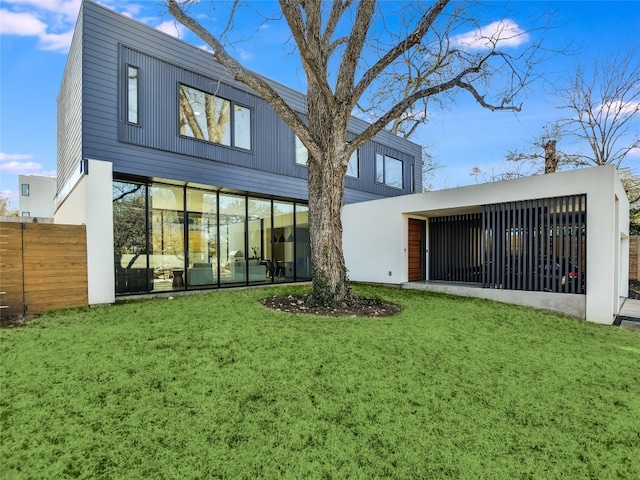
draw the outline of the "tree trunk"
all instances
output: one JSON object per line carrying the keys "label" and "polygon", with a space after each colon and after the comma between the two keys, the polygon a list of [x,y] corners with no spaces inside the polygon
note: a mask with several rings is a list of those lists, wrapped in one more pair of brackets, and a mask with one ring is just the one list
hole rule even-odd
{"label": "tree trunk", "polygon": [[320,158],[315,158],[310,152],[308,166],[309,219],[313,272],[312,303],[325,306],[331,306],[350,301],[350,289],[348,281],[342,245],[342,227],[341,214],[344,198],[344,181],[347,164],[345,150],[347,121],[349,114],[332,107],[318,89],[309,86],[309,109],[309,132],[320,148]]}
{"label": "tree trunk", "polygon": [[558,164],[558,160],[556,152],[556,140],[550,140],[544,144],[545,156],[545,174],[551,173],[555,173],[557,169]]}

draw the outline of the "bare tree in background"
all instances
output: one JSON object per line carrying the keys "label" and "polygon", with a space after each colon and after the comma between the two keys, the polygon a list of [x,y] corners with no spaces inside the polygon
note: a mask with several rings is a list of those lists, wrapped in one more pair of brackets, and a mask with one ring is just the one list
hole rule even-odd
{"label": "bare tree in background", "polygon": [[[532,42],[516,48],[528,35],[504,19],[484,30],[474,23],[470,2],[462,10],[453,7],[448,0],[429,2],[378,3],[374,0],[335,0],[331,2],[280,0],[279,5],[289,28],[306,76],[308,109],[306,122],[287,103],[264,78],[246,68],[227,51],[219,35],[212,34],[197,19],[192,10],[197,2],[190,0],[166,0],[170,13],[211,47],[214,59],[225,67],[234,79],[247,85],[268,102],[308,149],[308,186],[313,275],[313,302],[329,305],[349,300],[350,292],[342,247],[341,211],[344,198],[344,179],[350,155],[384,128],[402,129],[394,123],[399,119],[416,119],[422,103],[458,92],[468,93],[482,106],[491,110],[520,110],[514,98],[528,83],[540,46]],[[377,92],[389,86],[392,96],[379,97],[377,110],[369,116],[370,126],[349,141],[347,134],[350,118],[360,104],[370,105]],[[391,27],[391,14],[402,23]],[[232,17],[240,4],[236,0],[231,11]],[[464,31],[468,36],[459,38],[454,35]],[[407,60],[418,70],[407,69]],[[230,17],[225,25],[233,25]]]}
{"label": "bare tree in background", "polygon": [[590,148],[589,153],[581,153],[576,156],[575,164],[579,166],[599,165],[614,165],[619,168],[630,151],[635,148],[640,148],[640,134],[632,128],[640,110],[640,62],[635,51],[622,57],[613,57],[603,62],[597,61],[591,71],[579,66],[568,87],[558,92],[559,108],[569,111],[569,116],[559,121],[568,135],[579,142],[588,144]]}
{"label": "bare tree in background", "polygon": [[620,168],[631,151],[640,148],[640,137],[637,126],[640,119],[640,63],[635,55],[630,53],[625,56],[609,59],[605,62],[596,62],[590,71],[580,66],[567,83],[567,87],[557,90],[557,107],[570,113],[567,117],[545,126],[542,133],[531,141],[529,151],[516,150],[508,152],[505,170],[512,171],[526,163],[530,166],[530,174],[542,173],[544,164],[544,173],[550,173],[545,161],[545,146],[554,141],[567,143],[573,141],[573,145],[589,147],[578,153],[567,153],[567,149],[555,149],[556,161],[554,171],[558,168],[610,165]]}

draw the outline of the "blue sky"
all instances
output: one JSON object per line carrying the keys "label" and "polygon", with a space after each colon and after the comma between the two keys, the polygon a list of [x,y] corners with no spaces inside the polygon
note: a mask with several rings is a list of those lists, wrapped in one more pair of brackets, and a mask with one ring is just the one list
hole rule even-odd
{"label": "blue sky", "polygon": [[[451,108],[430,112],[430,121],[412,138],[416,143],[430,145],[430,151],[443,166],[433,181],[434,188],[448,188],[477,182],[469,173],[474,164],[488,171],[499,166],[509,150],[526,147],[544,124],[563,116],[554,106],[551,84],[556,83],[579,63],[588,67],[595,58],[603,59],[634,48],[640,54],[640,0],[624,1],[513,1],[508,4],[508,19],[515,27],[525,29],[534,24],[548,23],[554,27],[543,32],[546,48],[558,50],[570,49],[575,55],[556,55],[539,69],[547,81],[536,82],[523,100],[523,110],[517,114],[484,110],[467,96],[460,96]],[[80,0],[0,0],[0,190],[14,199],[17,207],[18,174],[56,175],[56,100]],[[286,28],[282,23],[265,24],[243,17],[235,26],[234,36],[246,38],[235,46],[235,56],[249,68],[300,91],[304,91],[304,76],[295,58]],[[198,46],[204,43],[182,28],[177,28],[159,0],[100,0],[99,3]],[[479,20],[480,25],[489,25],[504,15],[504,2],[487,2],[490,7],[496,6],[494,18],[490,10]],[[635,152],[624,164],[640,175],[640,152]],[[218,1],[213,14],[220,15],[225,12],[226,5]],[[260,2],[260,9],[276,10],[277,5]],[[532,30],[530,37],[534,38],[541,33]]]}

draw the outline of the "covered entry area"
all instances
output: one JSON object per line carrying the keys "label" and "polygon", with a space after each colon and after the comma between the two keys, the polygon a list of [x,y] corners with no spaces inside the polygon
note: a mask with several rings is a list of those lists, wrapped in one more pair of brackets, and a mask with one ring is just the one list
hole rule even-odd
{"label": "covered entry area", "polygon": [[429,217],[429,279],[436,280],[479,284],[485,288],[581,294],[585,294],[586,278],[586,195],[576,195],[483,205],[479,213]]}
{"label": "covered entry area", "polygon": [[[627,296],[628,248],[628,201],[614,167],[599,167],[554,174],[403,196],[347,205],[343,209],[343,242],[346,264],[351,279],[357,281],[408,286],[478,297],[558,311],[599,323],[611,324],[621,305],[620,298]],[[421,248],[418,224],[423,221],[426,229],[425,244]],[[421,267],[424,274],[423,280],[417,280]]]}

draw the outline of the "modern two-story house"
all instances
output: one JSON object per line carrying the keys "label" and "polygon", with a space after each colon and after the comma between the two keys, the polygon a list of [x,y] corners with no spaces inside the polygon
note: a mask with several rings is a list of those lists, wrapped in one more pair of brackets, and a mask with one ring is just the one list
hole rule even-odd
{"label": "modern two-story house", "polygon": [[[115,295],[308,280],[311,276],[305,148],[274,110],[249,88],[237,82],[207,52],[90,1],[83,0],[58,97],[58,180],[55,222],[87,224],[89,303],[113,303]],[[421,192],[421,147],[383,131],[352,155],[345,184],[345,203],[352,203]],[[274,88],[304,118],[309,107],[303,94],[271,81]],[[355,135],[366,128],[367,123],[354,117],[349,125]]]}

